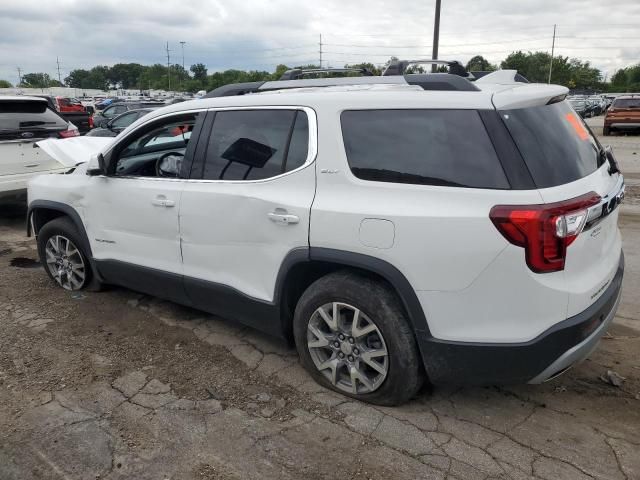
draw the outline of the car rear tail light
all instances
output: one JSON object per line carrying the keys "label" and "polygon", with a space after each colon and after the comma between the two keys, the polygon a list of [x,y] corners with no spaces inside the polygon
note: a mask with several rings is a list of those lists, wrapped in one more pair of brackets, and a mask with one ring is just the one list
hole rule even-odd
{"label": "car rear tail light", "polygon": [[79,136],[79,131],[76,129],[68,129],[66,130],[60,131],[59,134],[61,138],[68,138],[72,137]]}
{"label": "car rear tail light", "polygon": [[92,129],[94,128],[94,124],[93,115],[90,115],[88,119],[88,125],[90,129]]}
{"label": "car rear tail light", "polygon": [[600,203],[601,197],[593,191],[579,197],[561,202],[536,205],[501,205],[493,207],[490,213],[490,218],[500,233],[511,243],[525,249],[525,255],[527,266],[535,273],[545,273],[559,271],[564,269],[567,247],[578,237],[585,225],[589,208]]}

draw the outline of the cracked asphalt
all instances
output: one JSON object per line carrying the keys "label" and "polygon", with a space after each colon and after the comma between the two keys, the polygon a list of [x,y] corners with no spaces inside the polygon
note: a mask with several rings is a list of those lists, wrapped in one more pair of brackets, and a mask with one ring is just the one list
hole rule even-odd
{"label": "cracked asphalt", "polygon": [[[640,479],[640,217],[630,204],[622,210],[621,221],[627,264],[622,303],[616,320],[592,357],[553,381],[537,386],[471,388],[438,387],[424,390],[412,403],[396,408],[373,407],[321,388],[303,371],[292,348],[259,333],[206,314],[123,289],[94,293],[72,293],[53,287],[38,263],[34,240],[25,237],[21,212],[0,215],[0,480],[49,479],[493,479]],[[619,388],[600,379],[609,369],[626,378]],[[631,148],[622,161],[638,179]],[[622,145],[638,138],[611,137]]]}

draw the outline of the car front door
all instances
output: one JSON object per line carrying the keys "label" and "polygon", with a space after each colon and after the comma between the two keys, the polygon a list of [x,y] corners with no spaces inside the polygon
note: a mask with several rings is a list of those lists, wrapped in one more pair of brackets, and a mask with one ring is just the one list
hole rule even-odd
{"label": "car front door", "polygon": [[180,224],[186,292],[195,306],[248,323],[269,321],[265,318],[246,318],[255,302],[262,305],[274,303],[277,275],[286,257],[291,254],[307,254],[310,210],[315,192],[315,171],[312,164],[317,146],[316,117],[312,109],[300,107],[265,107],[246,109],[227,109],[209,112],[194,158],[190,180],[185,184],[180,207]]}
{"label": "car front door", "polygon": [[194,129],[200,120],[197,112],[168,115],[142,125],[114,145],[113,149],[105,154],[105,161],[109,167],[108,175],[91,177],[87,192],[85,220],[94,258],[106,281],[178,301],[184,301],[181,278],[182,268],[178,222],[181,196],[185,181],[178,173],[181,163],[193,155],[190,140]]}

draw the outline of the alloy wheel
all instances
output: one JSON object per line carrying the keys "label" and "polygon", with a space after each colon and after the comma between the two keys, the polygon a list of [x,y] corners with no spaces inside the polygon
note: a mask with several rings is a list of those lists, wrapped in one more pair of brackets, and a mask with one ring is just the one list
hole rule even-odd
{"label": "alloy wheel", "polygon": [[86,274],[86,270],[84,261],[80,252],[73,242],[63,235],[54,235],[48,239],[45,247],[46,265],[55,281],[62,287],[67,290],[79,290],[84,285]]}
{"label": "alloy wheel", "polygon": [[309,321],[307,331],[307,345],[312,359],[317,369],[338,389],[353,394],[363,394],[373,392],[381,386],[387,375],[389,364],[389,354],[382,333],[375,324],[364,312],[353,306],[345,303],[335,302],[322,305],[312,315]]}

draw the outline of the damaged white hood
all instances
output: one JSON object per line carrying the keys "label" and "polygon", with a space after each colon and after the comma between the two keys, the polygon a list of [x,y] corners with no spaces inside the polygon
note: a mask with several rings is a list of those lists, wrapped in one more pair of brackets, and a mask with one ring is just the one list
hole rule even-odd
{"label": "damaged white hood", "polygon": [[93,155],[103,152],[115,139],[110,137],[74,137],[65,139],[48,139],[36,143],[42,150],[65,167],[74,167],[82,163],[87,163]]}

